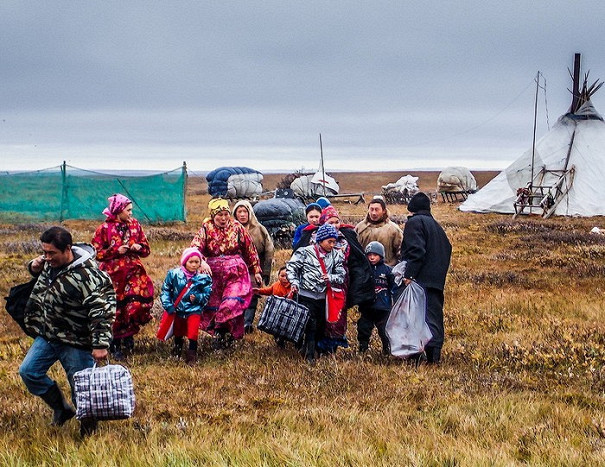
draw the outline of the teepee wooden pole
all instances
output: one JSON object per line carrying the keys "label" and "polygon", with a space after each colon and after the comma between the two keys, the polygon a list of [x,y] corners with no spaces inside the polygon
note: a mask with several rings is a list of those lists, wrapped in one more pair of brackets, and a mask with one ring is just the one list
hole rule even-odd
{"label": "teepee wooden pole", "polygon": [[[531,173],[529,185],[530,192],[533,191],[535,163],[536,136],[537,124],[538,95],[539,89],[539,83],[540,73],[538,70],[536,77],[536,86],[534,108],[534,122],[533,127],[532,150],[531,169]],[[529,208],[531,215],[532,211],[531,202]]]}
{"label": "teepee wooden pole", "polygon": [[578,105],[580,97],[580,77],[581,57],[581,53],[576,53],[574,60],[573,82],[572,103],[571,108],[571,112],[574,113],[578,110],[579,105]]}
{"label": "teepee wooden pole", "polygon": [[324,165],[323,150],[321,133],[319,134],[320,150],[320,156],[322,175],[322,179],[323,195],[325,198],[326,194],[326,182]]}

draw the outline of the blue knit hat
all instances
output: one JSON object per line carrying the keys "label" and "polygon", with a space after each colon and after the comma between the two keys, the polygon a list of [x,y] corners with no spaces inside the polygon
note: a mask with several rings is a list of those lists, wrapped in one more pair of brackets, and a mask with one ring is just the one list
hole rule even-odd
{"label": "blue knit hat", "polygon": [[319,211],[321,214],[322,209],[323,209],[318,203],[314,202],[312,202],[307,205],[305,209],[305,214],[308,214],[310,211],[315,210]]}
{"label": "blue knit hat", "polygon": [[319,204],[322,210],[326,207],[332,204],[331,203],[326,197],[321,197],[316,200],[316,204]]}
{"label": "blue knit hat", "polygon": [[317,244],[321,243],[324,240],[331,238],[338,239],[338,231],[331,224],[325,223],[318,228],[315,239]]}

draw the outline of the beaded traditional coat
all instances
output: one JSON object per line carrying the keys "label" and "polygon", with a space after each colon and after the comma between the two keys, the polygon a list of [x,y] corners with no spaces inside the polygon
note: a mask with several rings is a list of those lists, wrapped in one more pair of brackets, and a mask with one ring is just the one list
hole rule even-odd
{"label": "beaded traditional coat", "polygon": [[[92,242],[97,251],[96,258],[99,264],[99,268],[110,275],[116,292],[117,304],[116,319],[113,326],[114,338],[121,338],[131,336],[139,332],[140,327],[151,320],[150,310],[153,304],[153,283],[140,259],[150,255],[150,246],[139,222],[135,218],[126,223],[109,218],[96,229]],[[124,254],[117,253],[121,244],[130,246],[136,243],[143,248],[139,251],[129,250]]]}
{"label": "beaded traditional coat", "polygon": [[203,221],[202,226],[191,242],[191,246],[198,248],[211,268],[213,284],[209,301],[202,315],[200,328],[212,334],[216,332],[229,332],[236,339],[242,338],[244,334],[244,311],[248,306],[252,297],[252,290],[250,277],[262,272],[258,255],[252,240],[246,228],[237,221],[231,219],[225,227],[217,227],[209,217]]}
{"label": "beaded traditional coat", "polygon": [[202,226],[194,237],[191,243],[191,247],[197,247],[205,258],[224,256],[238,255],[242,257],[252,275],[262,272],[258,254],[251,237],[246,228],[240,222],[231,219],[229,223],[225,228],[218,228],[211,219],[207,218],[203,222]]}

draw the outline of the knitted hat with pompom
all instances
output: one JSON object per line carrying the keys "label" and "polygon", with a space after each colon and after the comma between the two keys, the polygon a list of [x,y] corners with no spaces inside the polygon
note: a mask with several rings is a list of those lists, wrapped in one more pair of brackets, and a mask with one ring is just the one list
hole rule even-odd
{"label": "knitted hat with pompom", "polygon": [[327,223],[320,226],[317,231],[315,240],[317,244],[318,244],[325,240],[330,238],[337,239],[338,237],[338,232],[335,227]]}

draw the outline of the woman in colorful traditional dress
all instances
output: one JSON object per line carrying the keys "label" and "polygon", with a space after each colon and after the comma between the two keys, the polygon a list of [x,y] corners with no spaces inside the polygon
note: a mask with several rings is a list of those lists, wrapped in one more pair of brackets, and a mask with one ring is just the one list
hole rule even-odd
{"label": "woman in colorful traditional dress", "polygon": [[103,212],[107,219],[96,229],[92,242],[97,252],[96,257],[100,269],[107,272],[111,278],[116,292],[117,304],[116,318],[113,327],[113,339],[110,349],[114,358],[118,360],[134,350],[134,336],[139,332],[140,327],[151,320],[150,310],[153,304],[153,284],[140,259],[150,255],[150,246],[140,224],[132,215],[132,201],[122,194],[115,194],[108,198],[109,205]]}
{"label": "woman in colorful traditional dress", "polygon": [[212,292],[207,306],[202,314],[200,328],[215,336],[214,347],[218,349],[228,347],[234,339],[241,339],[244,335],[244,313],[252,298],[251,276],[259,286],[262,282],[262,272],[257,252],[248,230],[239,222],[232,218],[227,200],[217,198],[209,201],[209,217],[204,220],[201,227],[191,242],[191,246],[199,248],[204,260],[201,266],[201,273],[211,273],[213,280]]}

